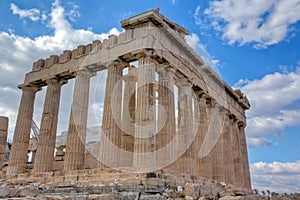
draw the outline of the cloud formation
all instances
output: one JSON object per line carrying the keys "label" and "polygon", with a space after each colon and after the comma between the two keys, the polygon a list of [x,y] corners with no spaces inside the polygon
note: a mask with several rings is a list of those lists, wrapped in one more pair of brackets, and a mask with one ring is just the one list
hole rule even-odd
{"label": "cloud formation", "polygon": [[267,74],[261,79],[249,81],[250,80],[241,80],[234,86],[241,88],[244,93],[248,96],[252,107],[247,113],[249,119],[246,130],[248,138],[249,146],[261,146],[270,145],[270,140],[266,139],[266,137],[273,136],[279,136],[283,134],[286,127],[292,127],[290,126],[300,125],[300,107],[299,103],[300,99],[300,95],[299,91],[300,85],[300,69],[298,66],[295,70],[291,71],[276,72],[272,74]]}
{"label": "cloud formation", "polygon": [[[215,0],[210,2],[209,8],[204,11],[204,14],[211,19],[211,24],[214,29],[222,33],[222,38],[230,44],[236,44],[242,45],[250,43],[254,45],[255,48],[265,48],[271,45],[277,44],[286,38],[291,29],[292,25],[296,23],[300,20],[300,0],[277,0],[273,1],[265,0],[241,0],[237,1],[231,0]],[[201,21],[199,13],[199,7],[197,7],[194,17],[196,17],[196,23]]]}
{"label": "cloud formation", "polygon": [[[109,34],[114,34],[118,35],[121,32],[114,28],[105,33],[96,34],[90,30],[80,29],[74,29],[68,19],[70,11],[66,11],[64,7],[62,7],[59,0],[55,0],[52,6],[50,16],[43,16],[44,19],[49,18],[49,22],[45,28],[49,28],[53,31],[53,35],[43,35],[33,38],[26,37],[10,32],[0,32],[0,57],[1,61],[0,65],[0,69],[5,76],[2,76],[0,83],[0,96],[1,94],[0,111],[1,115],[9,116],[9,134],[12,135],[17,115],[21,92],[21,91],[15,87],[22,82],[25,74],[30,71],[33,62],[40,58],[45,58],[51,55],[60,54],[63,50],[68,49],[72,50],[81,44],[87,44],[97,39],[102,40],[108,38]],[[70,80],[70,84],[62,86],[62,91],[60,115],[60,123],[68,124],[70,104],[66,105],[66,102],[71,102],[73,82]],[[15,4],[11,4],[13,14],[19,14],[20,18],[25,17],[33,17],[32,19],[36,20],[40,14],[36,9],[24,10],[20,10]],[[34,118],[38,124],[42,113],[45,89],[37,93]],[[79,8],[73,5],[71,11],[73,10]],[[79,16],[79,12],[78,14],[72,14],[73,17]],[[64,131],[67,127],[63,127]]]}
{"label": "cloud formation", "polygon": [[38,21],[40,18],[40,11],[38,9],[34,8],[26,10],[27,9],[21,9],[13,3],[10,4],[10,9],[11,9],[14,15],[19,15],[20,19],[24,18],[28,18],[33,21]]}
{"label": "cloud formation", "polygon": [[295,193],[295,191],[300,191],[300,160],[295,162],[288,162],[284,163],[280,162],[267,163],[263,162],[259,162],[251,164],[250,167],[252,178],[252,188],[260,191],[264,190],[264,191],[268,190],[277,192],[282,193]]}

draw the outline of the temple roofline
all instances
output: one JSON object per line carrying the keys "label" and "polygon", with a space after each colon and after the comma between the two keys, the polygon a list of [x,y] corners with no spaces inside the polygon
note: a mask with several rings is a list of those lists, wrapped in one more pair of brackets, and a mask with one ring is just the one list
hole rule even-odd
{"label": "temple roofline", "polygon": [[173,22],[172,22],[160,13],[159,12],[159,8],[151,10],[150,10],[146,12],[142,13],[121,21],[121,26],[125,29],[129,29],[135,27],[140,24],[150,21],[152,22],[159,27],[166,28],[170,28],[176,31],[185,35],[189,35],[189,31],[184,28],[181,26]]}

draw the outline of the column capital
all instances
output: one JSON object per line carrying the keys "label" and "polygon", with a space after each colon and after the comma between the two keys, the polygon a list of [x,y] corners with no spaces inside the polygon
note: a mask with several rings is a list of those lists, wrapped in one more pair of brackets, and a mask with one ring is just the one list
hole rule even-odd
{"label": "column capital", "polygon": [[178,87],[182,87],[186,86],[187,87],[191,87],[192,85],[187,78],[183,77],[182,78],[176,79],[176,84]]}
{"label": "column capital", "polygon": [[143,55],[145,56],[141,56],[139,59],[139,63],[140,61],[139,65],[143,64],[142,65],[157,63],[156,62],[154,58],[153,59],[151,55]]}
{"label": "column capital", "polygon": [[91,77],[96,75],[96,73],[88,70],[86,69],[81,69],[75,72],[76,77],[77,76],[79,75],[90,76]]}
{"label": "column capital", "polygon": [[136,68],[133,66],[129,66],[128,69],[128,74],[124,75],[123,75],[122,79],[125,81],[137,81],[137,75],[138,77],[137,73],[138,73]]}
{"label": "column capital", "polygon": [[218,103],[215,99],[210,99],[210,103],[212,108],[215,108],[220,109],[220,105]]}
{"label": "column capital", "polygon": [[51,78],[46,80],[47,85],[54,83],[57,83],[61,85],[65,84],[69,81],[68,80],[56,78]]}
{"label": "column capital", "polygon": [[174,75],[176,71],[176,69],[172,68],[170,65],[166,64],[159,64],[156,66],[156,70],[158,73],[163,72],[172,72]]}
{"label": "column capital", "polygon": [[235,115],[234,115],[230,113],[229,114],[229,119],[233,121],[234,123],[238,123],[238,120]]}
{"label": "column capital", "polygon": [[246,123],[242,121],[238,121],[238,124],[239,128],[245,128],[246,127]]}
{"label": "column capital", "polygon": [[137,80],[137,76],[131,74],[127,74],[125,75],[121,78],[125,81],[131,81],[136,82]]}
{"label": "column capital", "polygon": [[32,84],[28,85],[22,84],[18,86],[18,88],[24,90],[22,91],[28,90],[32,90],[34,92],[40,91],[42,88],[39,86]]}
{"label": "column capital", "polygon": [[115,60],[109,64],[108,67],[109,68],[115,66],[113,67],[117,67],[121,69],[121,70],[127,67],[131,67],[128,65],[130,64],[121,60]]}
{"label": "column capital", "polygon": [[228,115],[228,111],[225,107],[221,106],[219,106],[219,112],[224,114],[225,116],[225,114]]}
{"label": "column capital", "polygon": [[201,89],[202,90],[194,91],[198,98],[200,99],[204,99],[207,100],[212,98],[206,93],[205,92],[205,91]]}

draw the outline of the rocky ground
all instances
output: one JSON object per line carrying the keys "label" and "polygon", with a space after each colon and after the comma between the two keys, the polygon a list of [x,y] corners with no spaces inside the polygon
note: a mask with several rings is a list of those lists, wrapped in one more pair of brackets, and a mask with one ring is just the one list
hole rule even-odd
{"label": "rocky ground", "polygon": [[211,180],[197,177],[188,176],[185,174],[181,174],[169,172],[159,172],[144,174],[123,173],[110,171],[84,170],[66,173],[50,173],[26,174],[8,177],[2,174],[0,184],[0,199],[27,199],[50,200],[164,200],[171,199],[182,200],[184,199],[191,200],[195,199],[200,200],[269,200],[300,200],[300,194],[288,195],[282,195],[274,193],[272,197],[256,195],[250,190],[243,189],[232,185],[227,185],[221,182],[215,182]]}

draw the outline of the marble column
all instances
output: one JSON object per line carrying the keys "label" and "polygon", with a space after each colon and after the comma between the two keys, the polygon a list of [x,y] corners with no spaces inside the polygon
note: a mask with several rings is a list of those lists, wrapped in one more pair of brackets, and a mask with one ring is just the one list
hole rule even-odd
{"label": "marble column", "polygon": [[241,149],[241,160],[243,168],[244,180],[244,187],[248,189],[251,189],[251,181],[249,167],[248,155],[246,139],[245,132],[245,125],[244,123],[240,123],[239,126],[240,145]]}
{"label": "marble column", "polygon": [[192,96],[192,91],[191,84],[186,79],[182,78],[176,81],[178,88],[179,92],[180,114],[180,122],[178,130],[178,142],[177,140],[178,148],[178,154],[183,153],[177,161],[177,171],[193,175],[195,174],[194,158],[192,142],[194,138],[193,123],[193,119]]}
{"label": "marble column", "polygon": [[213,147],[210,153],[211,158],[212,162],[212,179],[214,180],[221,181],[225,181],[224,177],[222,155],[221,133],[221,128],[220,128],[222,121],[219,114],[219,105],[214,101],[212,101],[210,118],[210,130],[209,134],[213,134],[213,138],[212,142]]}
{"label": "marble column", "polygon": [[128,66],[128,74],[124,76],[123,75],[124,85],[124,97],[123,102],[122,123],[122,127],[121,148],[126,151],[131,153],[129,153],[122,155],[123,164],[122,162],[122,166],[128,167],[133,165],[133,159],[134,143],[135,121],[136,96],[136,91],[135,93],[136,88],[137,78],[137,70],[134,66],[130,66],[129,68]]}
{"label": "marble column", "polygon": [[207,155],[202,155],[200,152],[204,140],[208,130],[208,126],[207,105],[207,97],[205,94],[197,93],[198,98],[195,99],[195,105],[194,114],[196,130],[196,135],[194,145],[194,149],[196,171],[196,175],[202,177],[208,178],[212,178],[212,162],[209,154]]}
{"label": "marble column", "polygon": [[242,186],[244,185],[244,178],[243,167],[241,157],[241,151],[240,142],[239,129],[237,121],[238,120],[233,117],[235,116],[232,116],[231,123],[231,127],[232,129],[231,134],[232,148],[233,146],[232,152],[233,150],[233,159],[235,175],[235,185]]}
{"label": "marble column", "polygon": [[33,114],[34,106],[35,95],[39,88],[35,86],[24,86],[20,89],[22,89],[22,95],[17,119],[15,128],[13,141],[10,156],[9,162],[7,170],[7,174],[17,174],[26,172],[27,158],[28,148],[29,144],[30,134],[32,123],[32,118]]}
{"label": "marble column", "polygon": [[56,79],[50,79],[46,81],[47,83],[47,91],[44,104],[44,108],[41,121],[40,133],[38,139],[38,144],[37,151],[35,157],[34,172],[48,172],[52,171],[53,164],[54,158],[54,151],[55,147],[56,137],[58,118],[59,107],[62,82]]}
{"label": "marble column", "polygon": [[225,108],[221,108],[220,112],[221,118],[223,122],[221,125],[222,132],[221,136],[222,154],[223,162],[224,180],[226,183],[233,184],[235,183],[234,167],[233,158],[232,144],[230,130],[229,114],[228,111],[225,110]]}
{"label": "marble column", "polygon": [[4,159],[6,147],[8,131],[8,118],[4,116],[0,116],[0,166],[2,166]]}
{"label": "marble column", "polygon": [[134,156],[133,165],[138,171],[140,170],[147,171],[147,169],[151,169],[156,167],[156,159],[154,151],[156,150],[156,140],[155,136],[156,132],[156,103],[154,83],[155,83],[155,73],[156,61],[149,56],[139,58],[139,63],[137,85],[137,95],[136,120],[135,134],[134,147]]}
{"label": "marble column", "polygon": [[159,166],[166,167],[170,169],[176,169],[172,163],[177,159],[176,150],[176,143],[171,141],[176,137],[176,122],[175,115],[174,92],[174,76],[175,70],[171,68],[164,65],[160,65],[157,69],[158,75],[159,75],[158,80],[158,118],[157,122],[158,122],[157,126],[158,130],[157,139],[157,151],[158,149],[157,157],[157,161]]}
{"label": "marble column", "polygon": [[113,62],[108,68],[106,84],[105,96],[104,103],[104,109],[102,123],[102,130],[100,156],[101,156],[100,161],[100,168],[109,167],[120,167],[122,163],[121,157],[120,153],[113,149],[113,146],[117,148],[121,148],[121,138],[122,134],[121,127],[122,126],[121,121],[122,94],[122,71],[124,67],[124,63],[117,62]]}
{"label": "marble column", "polygon": [[69,126],[66,141],[66,151],[64,165],[64,171],[80,170],[84,168],[85,151],[85,147],[87,127],[88,104],[89,100],[89,92],[90,78],[93,74],[90,72],[85,70],[81,70],[76,72],[75,86],[74,85],[73,99],[70,116]]}

